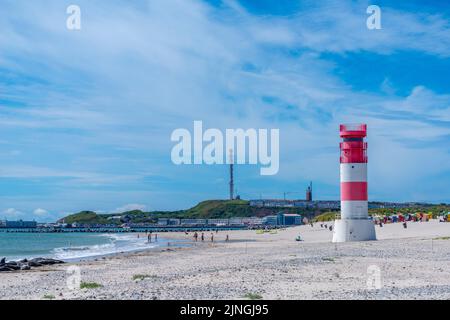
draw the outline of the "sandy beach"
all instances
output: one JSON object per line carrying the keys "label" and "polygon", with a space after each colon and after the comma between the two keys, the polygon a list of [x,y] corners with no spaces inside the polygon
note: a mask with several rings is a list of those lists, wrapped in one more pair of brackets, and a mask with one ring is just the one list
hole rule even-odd
{"label": "sandy beach", "polygon": [[[378,241],[331,244],[332,232],[316,223],[313,227],[307,225],[261,234],[249,230],[214,233],[215,243],[209,241],[210,233],[205,233],[207,241],[194,243],[186,248],[167,247],[138,253],[131,253],[85,261],[18,272],[0,273],[0,299],[245,299],[249,298],[276,299],[450,299],[450,223],[443,223],[433,220],[429,222],[409,223],[407,230],[399,223],[376,227]],[[69,289],[67,282],[71,275],[66,271],[75,265],[80,268],[82,282],[99,284],[99,288]],[[368,286],[374,269],[380,271],[381,289]],[[165,238],[192,240],[192,232],[188,237],[183,233],[159,234]],[[302,242],[294,241],[298,233],[304,238]],[[229,242],[224,241],[227,234],[231,237]]]}

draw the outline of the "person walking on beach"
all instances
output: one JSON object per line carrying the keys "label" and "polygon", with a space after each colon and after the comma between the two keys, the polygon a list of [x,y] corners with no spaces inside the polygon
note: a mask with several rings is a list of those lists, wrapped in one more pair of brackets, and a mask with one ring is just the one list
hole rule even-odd
{"label": "person walking on beach", "polygon": [[194,234],[194,239],[196,243],[198,240],[198,234],[196,231]]}
{"label": "person walking on beach", "polygon": [[152,235],[153,234],[149,233],[147,239],[148,237],[148,243],[151,243],[151,239]]}
{"label": "person walking on beach", "polygon": [[215,234],[211,233],[211,241],[213,244],[214,240],[214,235]]}
{"label": "person walking on beach", "polygon": [[159,241],[158,240],[158,234],[155,234],[155,242]]}
{"label": "person walking on beach", "polygon": [[204,234],[202,231],[201,238],[202,243],[204,240]]}
{"label": "person walking on beach", "polygon": [[229,240],[229,235],[227,233],[225,241],[228,242]]}

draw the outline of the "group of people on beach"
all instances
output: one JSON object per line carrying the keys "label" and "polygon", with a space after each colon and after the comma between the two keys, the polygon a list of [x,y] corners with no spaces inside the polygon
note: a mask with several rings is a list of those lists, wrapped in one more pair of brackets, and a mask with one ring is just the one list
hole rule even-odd
{"label": "group of people on beach", "polygon": [[[154,242],[158,242],[158,235],[157,233],[153,234],[153,232],[149,231],[151,232],[146,232],[147,242],[150,243],[152,242],[152,238]],[[194,232],[193,238],[196,243],[199,239],[199,237],[202,242],[204,242],[206,238],[205,233],[203,232],[199,235],[199,233],[198,232]],[[211,243],[214,243],[214,233],[211,232],[210,237],[210,239],[209,237]],[[227,233],[225,240],[227,242],[228,242],[230,238],[228,234]],[[141,235],[139,233],[137,236],[138,240],[139,239]],[[186,230],[185,234],[187,235],[189,234]],[[216,235],[218,232],[218,230],[216,230]]]}
{"label": "group of people on beach", "polygon": [[400,222],[398,223],[415,222],[427,222],[432,218],[432,214],[419,213],[415,213],[417,214],[401,214],[381,216],[375,216],[373,219],[375,224],[380,224],[395,223]]}
{"label": "group of people on beach", "polygon": [[[148,243],[151,243],[152,242],[152,238],[153,232],[149,231],[151,232],[146,232],[147,240]],[[154,242],[158,242],[158,234],[155,233],[154,236]],[[140,234],[138,234],[137,236],[138,240],[140,238]]]}
{"label": "group of people on beach", "polygon": [[[320,226],[322,228],[329,229],[329,231],[332,231],[333,229],[333,225],[328,226],[327,224],[321,223]],[[311,223],[311,227],[313,227],[313,223]]]}
{"label": "group of people on beach", "polygon": [[[199,235],[197,232],[194,232],[193,238],[196,243],[198,241]],[[200,236],[201,241],[204,242],[205,240],[205,234],[203,231]],[[214,241],[214,233],[211,233],[210,238],[210,242],[213,243]],[[229,236],[227,233],[225,241],[228,242],[229,240]],[[218,230],[216,230],[216,235],[218,232]]]}
{"label": "group of people on beach", "polygon": [[[407,222],[428,222],[432,216],[429,214],[418,213],[416,214],[401,214],[389,216],[385,216],[381,217],[377,216],[373,218],[374,224],[382,228],[385,224],[394,223],[398,223],[396,222],[402,223],[403,227],[407,230]],[[333,229],[333,225],[328,226],[328,224],[321,222],[320,225],[321,228],[329,229],[331,232]],[[312,221],[310,224],[312,228],[314,225]]]}

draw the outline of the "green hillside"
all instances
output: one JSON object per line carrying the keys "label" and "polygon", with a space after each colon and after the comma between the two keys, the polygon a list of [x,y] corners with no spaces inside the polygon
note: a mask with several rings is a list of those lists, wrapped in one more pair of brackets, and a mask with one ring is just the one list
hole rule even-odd
{"label": "green hillside", "polygon": [[70,223],[93,224],[121,224],[125,222],[140,223],[155,223],[158,218],[206,218],[204,219],[219,218],[246,217],[256,216],[261,217],[274,214],[282,210],[289,213],[307,214],[309,215],[314,212],[305,212],[305,210],[300,208],[262,208],[250,206],[248,201],[242,200],[206,200],[189,209],[177,211],[161,211],[143,212],[138,210],[120,213],[108,214],[100,214],[90,211],[83,211],[79,213],[73,214],[59,220],[58,222]]}
{"label": "green hillside", "polygon": [[210,200],[201,202],[192,208],[182,212],[180,218],[227,218],[239,216],[242,217],[253,216],[254,212],[250,206],[248,201],[242,200]]}
{"label": "green hillside", "polygon": [[105,217],[101,215],[97,215],[95,212],[89,211],[83,211],[78,213],[70,215],[61,220],[60,223],[62,220],[66,223],[96,223],[102,224],[103,223],[107,223],[108,221]]}

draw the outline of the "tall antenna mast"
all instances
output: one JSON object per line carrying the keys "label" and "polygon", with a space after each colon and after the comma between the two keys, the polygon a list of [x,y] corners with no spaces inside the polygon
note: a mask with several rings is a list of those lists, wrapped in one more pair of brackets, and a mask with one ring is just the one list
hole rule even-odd
{"label": "tall antenna mast", "polygon": [[230,180],[229,185],[230,191],[229,189],[230,195],[230,200],[233,200],[234,198],[234,172],[233,155],[233,151],[231,148],[229,151],[230,175]]}

